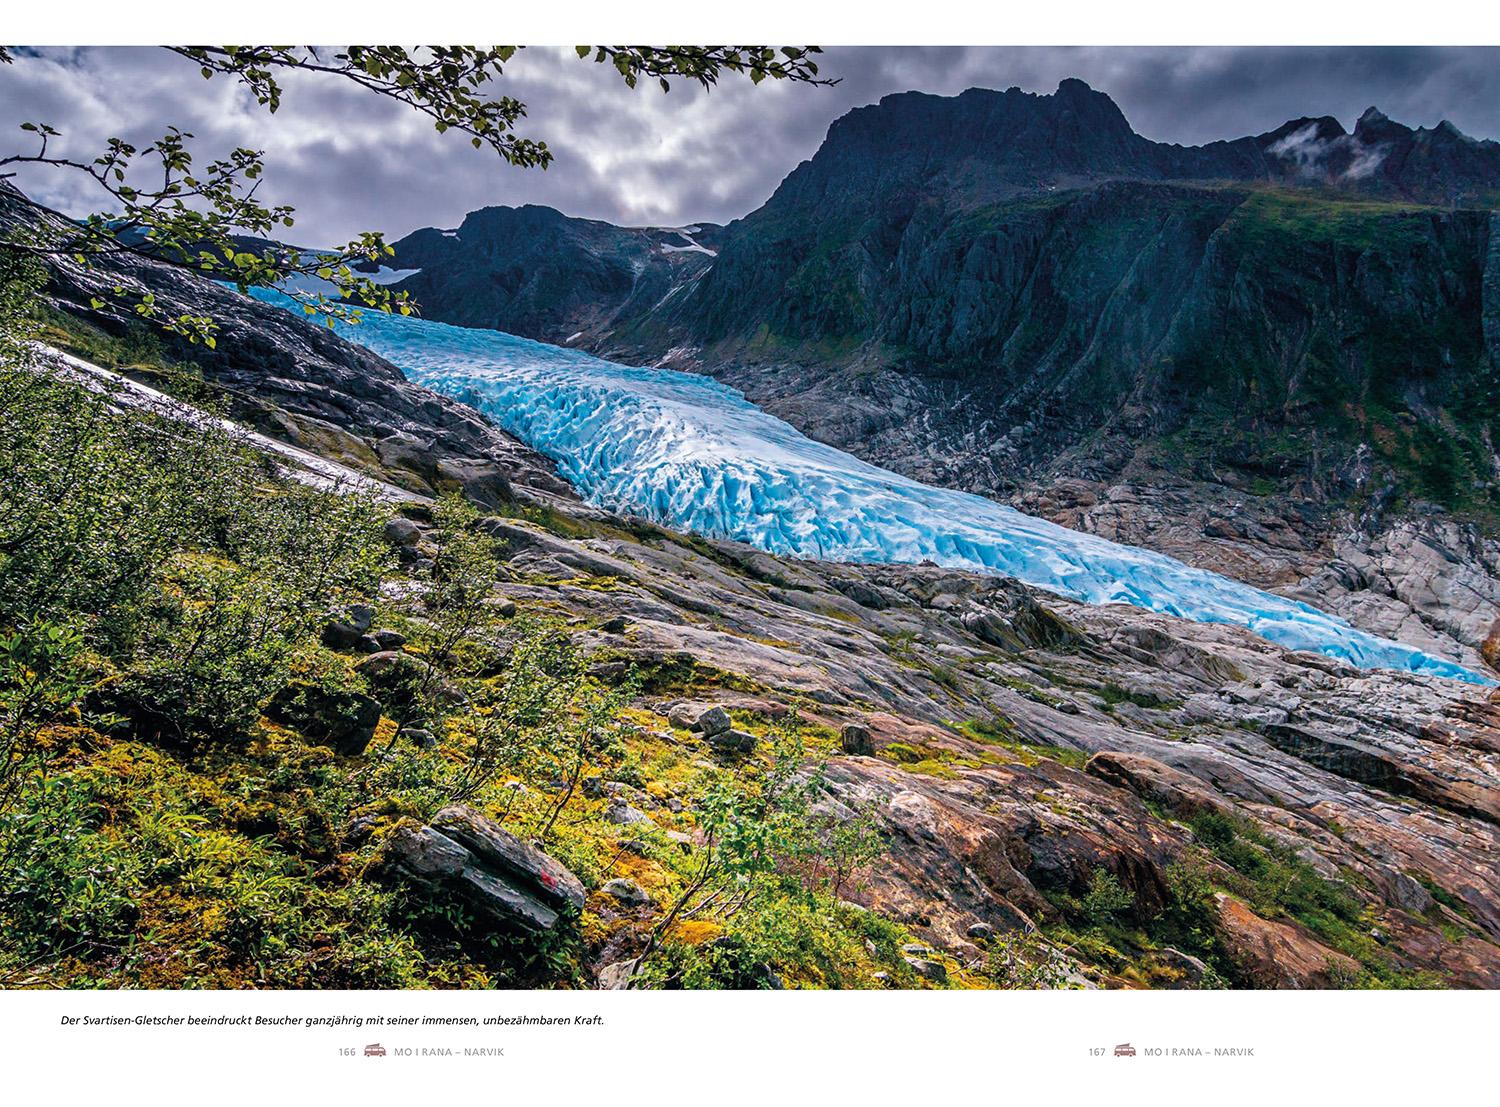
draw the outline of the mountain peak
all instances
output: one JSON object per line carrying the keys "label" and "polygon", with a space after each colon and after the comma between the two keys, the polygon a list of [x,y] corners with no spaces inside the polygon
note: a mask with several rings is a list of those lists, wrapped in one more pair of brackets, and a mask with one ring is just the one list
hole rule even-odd
{"label": "mountain peak", "polygon": [[1063,95],[1072,96],[1080,94],[1094,94],[1095,90],[1082,79],[1074,77],[1066,77],[1059,82],[1055,95]]}
{"label": "mountain peak", "polygon": [[[1397,196],[1420,202],[1452,202],[1454,196],[1480,198],[1500,186],[1500,145],[1464,139],[1450,123],[1419,131],[1395,121],[1373,106],[1364,111],[1350,132],[1333,116],[1304,116],[1263,134],[1193,147],[1154,142],[1137,133],[1112,98],[1077,77],[1066,77],[1051,94],[973,87],[954,97],[911,92],[884,97],[877,105],[855,109],[835,122],[819,152],[786,182],[798,203],[818,203],[830,195],[899,196],[914,190],[945,194],[961,203],[983,203],[1026,193],[1058,191],[1109,180],[1267,180]],[[1408,155],[1415,145],[1438,153],[1413,162]]]}

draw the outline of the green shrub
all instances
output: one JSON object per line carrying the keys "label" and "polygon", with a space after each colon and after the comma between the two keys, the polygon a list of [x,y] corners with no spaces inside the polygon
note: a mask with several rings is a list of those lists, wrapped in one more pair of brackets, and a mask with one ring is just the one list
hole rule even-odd
{"label": "green shrub", "polygon": [[1112,922],[1118,917],[1134,907],[1135,901],[1133,894],[1124,887],[1116,876],[1101,866],[1094,870],[1091,877],[1089,889],[1082,901],[1082,909],[1086,918],[1096,925],[1104,925]]}
{"label": "green shrub", "polygon": [[0,506],[0,629],[52,623],[77,627],[84,641],[117,665],[120,674],[98,695],[101,706],[126,716],[139,734],[184,741],[242,737],[264,701],[285,683],[294,650],[330,602],[369,593],[378,577],[385,548],[379,541],[380,513],[360,497],[319,491],[277,477],[227,434],[110,409],[107,398],[28,368],[0,365],[0,391],[8,400],[0,416]]}

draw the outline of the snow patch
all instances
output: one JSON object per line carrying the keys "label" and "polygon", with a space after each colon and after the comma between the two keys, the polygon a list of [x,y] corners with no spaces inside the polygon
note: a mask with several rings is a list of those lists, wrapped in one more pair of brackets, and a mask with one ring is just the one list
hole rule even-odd
{"label": "snow patch", "polygon": [[699,252],[711,257],[717,257],[717,252],[698,243],[692,236],[700,232],[701,228],[695,225],[690,227],[678,228],[663,228],[671,233],[675,234],[685,242],[681,245],[668,243],[660,243],[660,249],[663,254],[668,254],[687,252]]}

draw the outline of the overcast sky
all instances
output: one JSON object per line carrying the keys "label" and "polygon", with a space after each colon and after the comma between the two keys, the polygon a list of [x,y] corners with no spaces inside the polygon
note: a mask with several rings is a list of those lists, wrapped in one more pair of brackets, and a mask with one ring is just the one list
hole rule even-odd
{"label": "overcast sky", "polygon": [[[1062,77],[1077,76],[1115,99],[1138,132],[1156,140],[1195,143],[1266,131],[1295,116],[1332,114],[1348,126],[1372,103],[1402,123],[1431,126],[1446,118],[1475,137],[1500,138],[1500,50],[1479,48],[829,48],[823,72],[842,81],[831,88],[730,80],[710,93],[679,81],[668,95],[651,86],[629,90],[609,68],[577,60],[570,47],[522,50],[495,89],[525,101],[530,109],[522,134],[547,141],[557,157],[548,171],[512,169],[455,133],[438,136],[426,119],[336,79],[294,75],[273,118],[228,79],[203,80],[193,65],[164,51],[144,48],[47,49],[0,67],[1,124],[0,157],[21,147],[15,122],[46,121],[63,130],[68,153],[92,156],[112,134],[141,143],[172,123],[192,132],[203,159],[240,145],[266,150],[268,178],[260,198],[297,207],[297,227],[285,236],[303,245],[328,245],[370,228],[397,237],[421,226],[455,227],[467,211],[490,204],[544,203],[574,215],[633,225],[680,225],[700,221],[726,222],[759,207],[791,168],[814,153],[831,122],[849,109],[910,88],[950,95],[972,86],[1051,92]],[[85,182],[55,172],[27,174],[19,183],[40,200],[78,215],[98,205]]]}

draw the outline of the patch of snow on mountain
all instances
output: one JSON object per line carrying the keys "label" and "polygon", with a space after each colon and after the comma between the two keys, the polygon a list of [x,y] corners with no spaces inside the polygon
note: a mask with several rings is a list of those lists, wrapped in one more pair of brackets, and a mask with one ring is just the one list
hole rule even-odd
{"label": "patch of snow on mountain", "polygon": [[[622,366],[589,355],[496,332],[368,312],[359,327],[339,325],[341,333],[397,364],[414,381],[467,403],[557,462],[560,471],[592,504],[641,515],[677,529],[745,542],[777,555],[857,562],[912,563],[928,560],[941,565],[1000,574],[1091,604],[1124,603],[1183,618],[1245,627],[1280,645],[1342,658],[1360,667],[1396,669],[1480,683],[1490,681],[1452,662],[1354,628],[1340,618],[1158,554],[1076,532],[973,495],[934,487],[886,471],[811,439],[754,406],[735,390],[706,377],[669,370]],[[258,297],[288,305],[288,298],[257,290]]]}
{"label": "patch of snow on mountain", "polygon": [[659,247],[663,254],[668,254],[686,252],[699,252],[711,257],[717,257],[717,251],[706,247],[697,242],[692,236],[701,230],[698,226],[681,228],[665,228],[680,237],[687,244],[683,245],[663,243]]}

